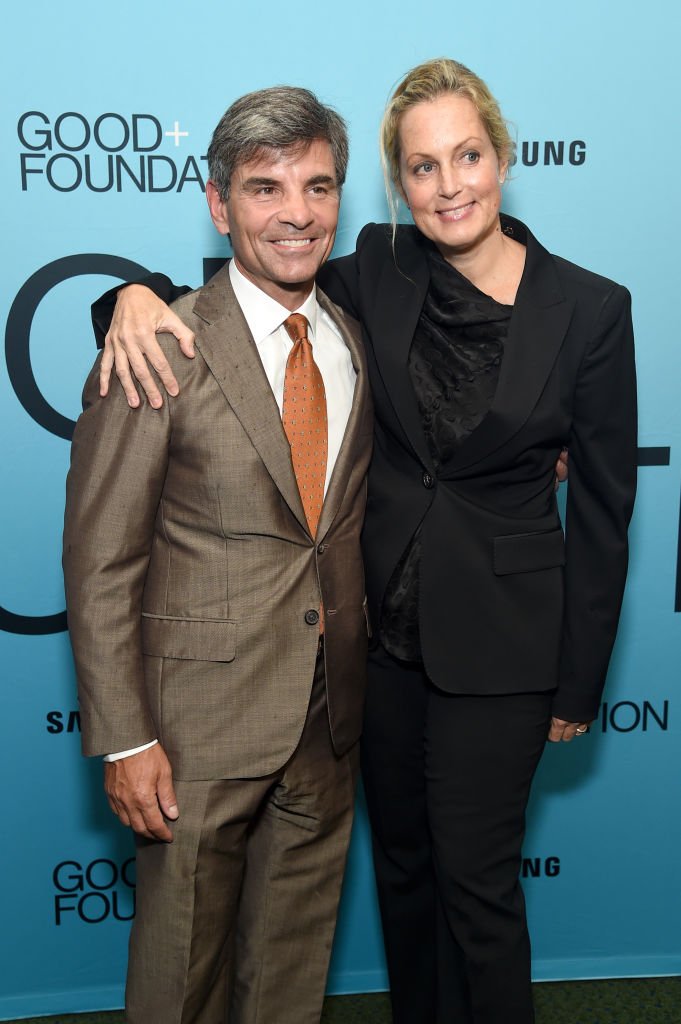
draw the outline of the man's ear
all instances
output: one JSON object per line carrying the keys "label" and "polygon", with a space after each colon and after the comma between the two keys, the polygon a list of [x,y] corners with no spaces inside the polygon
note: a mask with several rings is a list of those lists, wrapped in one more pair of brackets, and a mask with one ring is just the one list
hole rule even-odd
{"label": "man's ear", "polygon": [[229,234],[229,218],[227,208],[227,202],[221,198],[220,194],[217,187],[213,181],[209,179],[206,184],[206,197],[211,217],[215,226],[219,233],[225,235]]}

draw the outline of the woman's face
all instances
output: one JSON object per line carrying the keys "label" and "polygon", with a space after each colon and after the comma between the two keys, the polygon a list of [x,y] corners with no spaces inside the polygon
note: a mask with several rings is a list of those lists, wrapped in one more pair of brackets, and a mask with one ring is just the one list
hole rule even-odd
{"label": "woman's face", "polygon": [[494,148],[473,102],[462,95],[447,93],[433,100],[414,105],[402,115],[399,125],[401,191],[410,208],[416,227],[437,245],[445,258],[471,254],[482,248],[498,229],[498,214],[501,198],[500,178],[505,176],[507,164],[500,165]]}

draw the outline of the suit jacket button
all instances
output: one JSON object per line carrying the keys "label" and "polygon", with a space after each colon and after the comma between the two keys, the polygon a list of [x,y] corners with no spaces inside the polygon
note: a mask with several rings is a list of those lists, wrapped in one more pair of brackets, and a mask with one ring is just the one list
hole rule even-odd
{"label": "suit jacket button", "polygon": [[317,548],[319,554],[323,554],[325,552],[326,548],[325,544],[321,543],[318,547],[318,550]]}
{"label": "suit jacket button", "polygon": [[431,489],[434,487],[435,483],[434,477],[425,470],[422,476],[422,480],[423,486],[427,489]]}
{"label": "suit jacket button", "polygon": [[309,625],[317,625],[319,622],[319,612],[314,609],[310,609],[304,614],[305,622]]}

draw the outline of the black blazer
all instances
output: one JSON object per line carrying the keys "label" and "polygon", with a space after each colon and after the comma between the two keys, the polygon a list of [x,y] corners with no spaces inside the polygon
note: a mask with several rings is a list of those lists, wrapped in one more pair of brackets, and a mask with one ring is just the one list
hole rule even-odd
{"label": "black blazer", "polygon": [[[452,693],[493,694],[557,689],[552,712],[563,720],[584,721],[596,716],[617,627],[628,562],[627,530],[635,496],[637,434],[635,373],[629,292],[620,286],[548,253],[520,221],[502,216],[503,230],[527,246],[526,264],[512,314],[496,395],[489,414],[437,473],[432,464],[408,370],[408,353],[429,282],[424,240],[415,227],[399,226],[393,255],[390,226],[369,224],[360,233],[355,254],[328,262],[317,278],[330,298],[361,321],[375,408],[375,433],[363,543],[370,614],[376,634],[385,586],[415,530],[421,523],[420,632],[425,670],[437,686]],[[570,447],[570,462],[565,543],[554,491],[554,466],[562,445]],[[114,290],[93,306],[93,320],[100,342],[110,322]],[[160,274],[142,281],[169,302],[183,292]]]}
{"label": "black blazer", "polygon": [[[393,255],[390,226],[369,224],[360,233],[355,254],[332,262],[320,271],[319,282],[332,299],[362,321],[375,409],[376,424],[363,543],[370,613],[376,630],[385,586],[416,528],[421,524],[420,631],[425,670],[437,686],[454,693],[507,693],[557,688],[553,711],[560,718],[577,721],[595,718],[617,627],[627,567],[627,533],[635,492],[637,442],[635,373],[629,293],[623,287],[549,254],[519,220],[502,217],[503,230],[527,246],[526,264],[514,307],[495,399],[487,417],[437,472],[432,464],[408,370],[408,353],[429,282],[424,240],[415,227],[399,226]],[[571,450],[565,543],[554,492],[554,466],[563,444]]]}

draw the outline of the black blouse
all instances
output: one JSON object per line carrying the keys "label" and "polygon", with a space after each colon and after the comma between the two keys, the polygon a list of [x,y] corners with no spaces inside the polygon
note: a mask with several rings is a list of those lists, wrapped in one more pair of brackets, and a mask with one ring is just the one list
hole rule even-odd
{"label": "black blouse", "polygon": [[[457,448],[480,424],[488,412],[495,396],[512,307],[499,303],[481,291],[449,264],[434,246],[428,252],[430,283],[409,354],[409,373],[416,396],[426,439],[436,471],[447,463]],[[418,618],[420,547],[420,524],[390,578],[383,601],[380,629],[382,643],[389,652],[402,660],[421,661]]]}

